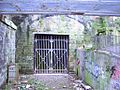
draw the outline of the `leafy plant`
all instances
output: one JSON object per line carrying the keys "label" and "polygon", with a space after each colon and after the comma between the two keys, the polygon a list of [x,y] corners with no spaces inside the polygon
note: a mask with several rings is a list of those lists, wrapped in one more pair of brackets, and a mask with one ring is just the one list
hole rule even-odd
{"label": "leafy plant", "polygon": [[107,26],[106,22],[105,17],[100,17],[98,18],[93,21],[92,27],[95,31],[96,29],[96,34],[99,36],[101,34],[105,35],[106,34]]}
{"label": "leafy plant", "polygon": [[[45,90],[46,86],[39,81],[38,81],[34,79],[30,79],[29,81],[28,79],[28,83],[34,86],[35,88],[35,90]],[[48,90],[50,90],[49,87]]]}

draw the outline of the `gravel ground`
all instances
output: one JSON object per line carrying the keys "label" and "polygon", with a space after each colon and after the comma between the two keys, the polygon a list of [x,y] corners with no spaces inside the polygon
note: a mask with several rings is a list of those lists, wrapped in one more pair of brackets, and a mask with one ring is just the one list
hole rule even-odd
{"label": "gravel ground", "polygon": [[[7,90],[85,90],[79,87],[81,87],[81,86],[77,84],[76,80],[77,81],[76,79],[75,81],[75,77],[72,76],[68,74],[52,74],[54,75],[50,74],[36,74],[32,75],[22,75],[20,76],[20,80],[18,82],[20,83],[14,84],[10,83],[12,84],[8,87],[10,89],[4,89]],[[78,82],[79,81],[81,80],[78,80]]]}
{"label": "gravel ground", "polygon": [[44,84],[46,86],[50,88],[52,89],[50,90],[77,90],[75,89],[74,88],[74,84],[73,86],[74,82],[73,84],[74,78],[67,74],[62,74],[64,75],[34,75],[36,80],[38,80]]}

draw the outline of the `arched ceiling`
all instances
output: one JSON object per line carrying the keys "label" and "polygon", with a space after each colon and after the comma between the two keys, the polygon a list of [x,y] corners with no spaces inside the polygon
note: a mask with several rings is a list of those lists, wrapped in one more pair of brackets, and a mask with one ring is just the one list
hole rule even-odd
{"label": "arched ceiling", "polygon": [[71,14],[75,15],[73,14],[84,15],[107,15],[120,16],[120,0],[0,0],[0,14]]}

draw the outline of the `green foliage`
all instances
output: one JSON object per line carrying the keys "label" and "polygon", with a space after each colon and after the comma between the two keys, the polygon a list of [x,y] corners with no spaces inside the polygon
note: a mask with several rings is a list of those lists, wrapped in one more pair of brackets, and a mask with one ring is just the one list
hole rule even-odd
{"label": "green foliage", "polygon": [[64,21],[65,19],[65,18],[62,14],[61,16],[61,20]]}
{"label": "green foliage", "polygon": [[[36,90],[45,90],[46,86],[41,83],[41,82],[34,79],[30,79],[29,81],[28,79],[28,83],[32,85],[34,85],[35,89]],[[50,90],[49,87],[48,90]]]}
{"label": "green foliage", "polygon": [[95,31],[96,29],[96,33],[99,37],[100,34],[105,35],[106,34],[107,26],[106,20],[105,17],[100,17],[94,20],[96,21],[93,21],[92,26],[92,27]]}
{"label": "green foliage", "polygon": [[118,32],[120,32],[120,18],[116,18],[118,19],[115,19],[115,25]]}
{"label": "green foliage", "polygon": [[43,21],[42,17],[39,21],[40,23],[40,27],[43,26]]}

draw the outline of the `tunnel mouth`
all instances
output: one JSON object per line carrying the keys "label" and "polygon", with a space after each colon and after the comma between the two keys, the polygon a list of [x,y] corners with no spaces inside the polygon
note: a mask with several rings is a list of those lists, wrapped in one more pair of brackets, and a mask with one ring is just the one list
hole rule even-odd
{"label": "tunnel mouth", "polygon": [[64,73],[62,74],[68,73],[68,63],[69,55],[68,57],[69,53],[69,35],[65,34],[49,34],[39,33],[35,33],[34,36],[34,72],[37,74],[53,74]]}

